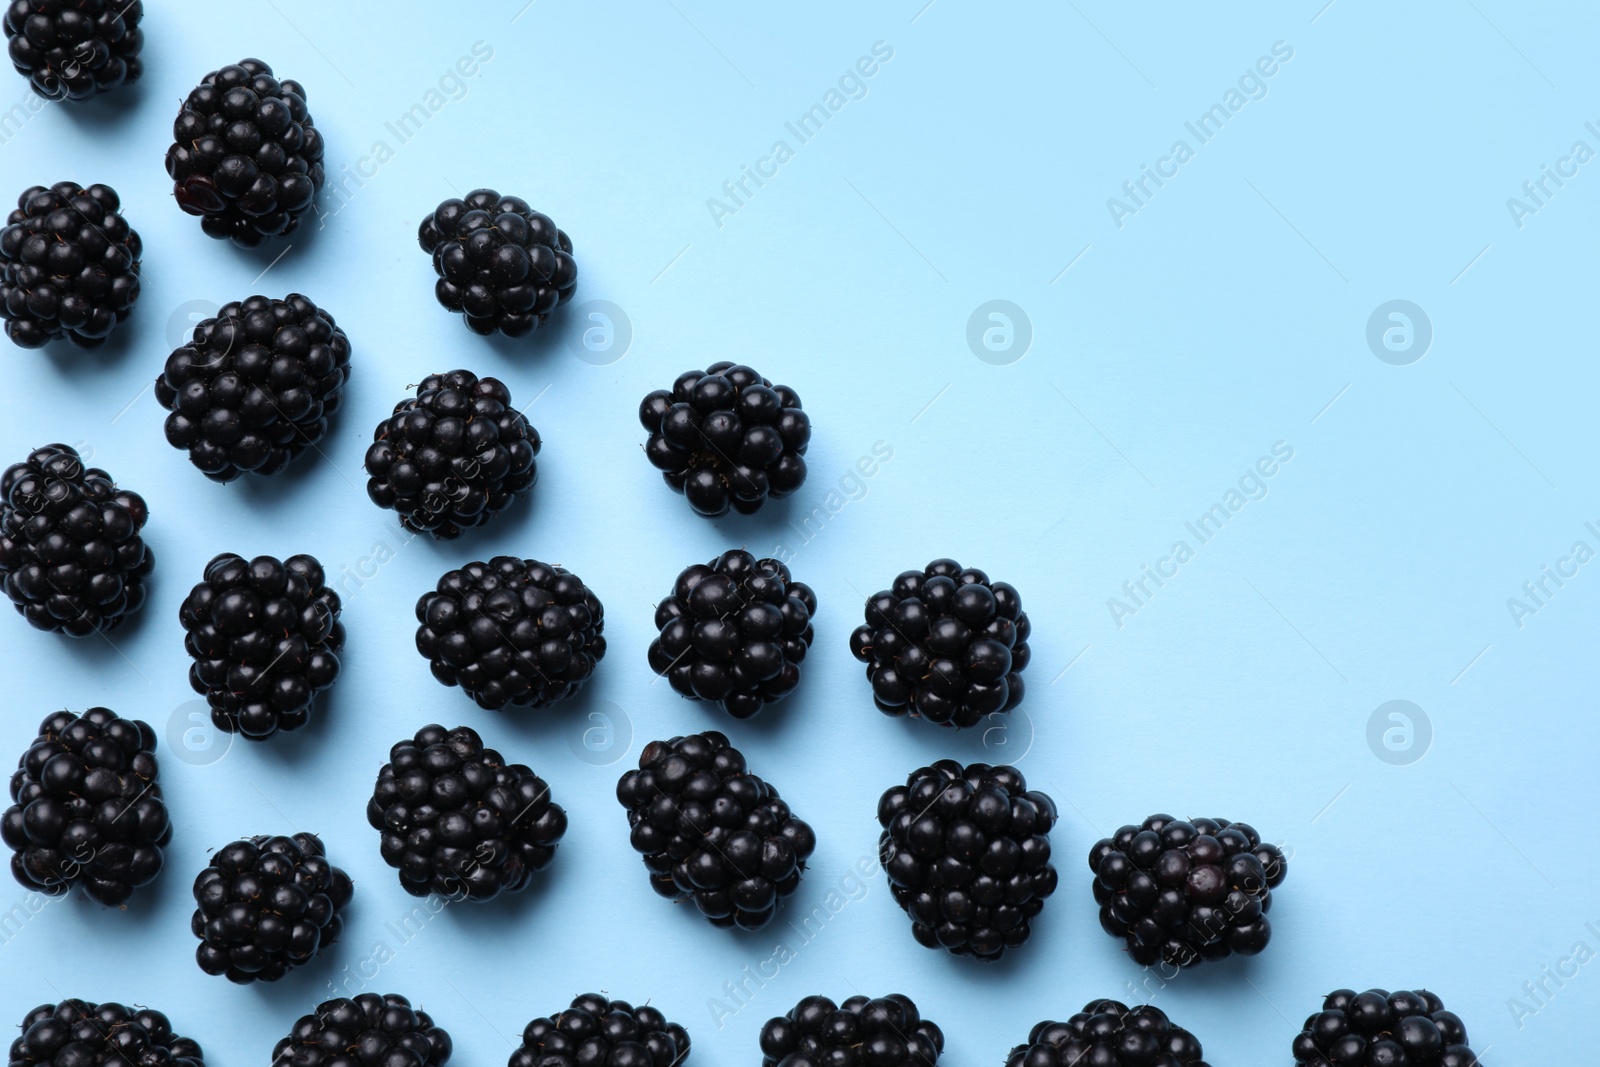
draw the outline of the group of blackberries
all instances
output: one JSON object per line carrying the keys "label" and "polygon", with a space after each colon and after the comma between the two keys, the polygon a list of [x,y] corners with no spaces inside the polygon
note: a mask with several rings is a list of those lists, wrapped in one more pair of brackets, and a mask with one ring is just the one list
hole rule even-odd
{"label": "group of blackberries", "polygon": [[935,1023],[922,1017],[914,1002],[902,994],[878,998],[856,995],[838,1004],[824,996],[807,996],[785,1015],[771,1019],[761,1028],[759,1040],[763,1067],[934,1067],[944,1047],[943,1033]]}
{"label": "group of blackberries", "polygon": [[53,340],[65,339],[82,348],[99,347],[129,314],[140,294],[141,239],[121,215],[119,197],[109,186],[98,184],[84,188],[73,182],[60,182],[47,189],[39,185],[23,191],[0,234],[0,313],[6,320],[6,333],[19,347],[38,348]]}

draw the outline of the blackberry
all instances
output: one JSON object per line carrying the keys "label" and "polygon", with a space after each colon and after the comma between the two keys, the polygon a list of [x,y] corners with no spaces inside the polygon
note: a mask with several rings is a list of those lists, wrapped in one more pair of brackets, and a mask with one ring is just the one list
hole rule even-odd
{"label": "blackberry", "polygon": [[204,1067],[202,1048],[193,1040],[176,1035],[167,1016],[158,1011],[108,1002],[94,1004],[75,999],[36,1007],[23,1019],[21,1035],[10,1044],[9,1067]]}
{"label": "blackberry", "polygon": [[430,1067],[444,1067],[454,1049],[448,1032],[435,1025],[428,1012],[413,1009],[407,997],[391,994],[362,993],[352,998],[337,998],[320,1003],[312,1014],[303,1015],[273,1049],[272,1067]]}
{"label": "blackberry", "polygon": [[46,717],[10,781],[11,805],[0,819],[0,836],[14,853],[10,867],[20,885],[48,896],[62,896],[79,884],[92,899],[109,906],[121,906],[136,888],[152,883],[162,868],[164,846],[171,840],[171,829],[158,778],[155,732],[143,721],[121,718],[106,708],[90,708],[81,716],[63,710]]}
{"label": "blackberry", "polygon": [[382,767],[367,812],[368,822],[382,834],[381,853],[386,863],[398,869],[401,886],[414,897],[436,893],[454,899],[486,900],[527,887],[533,872],[547,868],[568,825],[565,811],[552,801],[549,788],[526,764],[508,764],[497,750],[485,748],[478,733],[465,726],[450,730],[431,724],[391,748],[390,761]]}
{"label": "blackberry", "polygon": [[1252,826],[1221,819],[1180,820],[1158,813],[1137,826],[1122,826],[1113,837],[1098,841],[1090,852],[1089,865],[1096,875],[1092,888],[1104,930],[1126,941],[1129,957],[1144,967],[1160,961],[1182,968],[1236,954],[1254,955],[1264,950],[1270,938],[1271,890],[1283,883],[1288,861],[1277,847],[1263,841]]}
{"label": "blackberry", "polygon": [[936,559],[922,571],[908,570],[898,575],[890,589],[878,592],[866,602],[865,623],[852,633],[849,646],[856,659],[865,662],[876,706],[888,716],[914,716],[942,726],[971,727],[992,714],[1010,712],[1024,697],[1021,673],[1030,662],[1030,624],[1016,589],[1005,582],[992,582],[982,570],[961,567],[954,559]]}
{"label": "blackberry", "polygon": [[603,1064],[607,1067],[674,1067],[689,1055],[690,1037],[682,1026],[668,1022],[662,1012],[645,1004],[636,1008],[627,1002],[591,993],[575,997],[569,1007],[553,1015],[529,1021],[523,1032],[521,1045],[510,1055],[508,1067],[574,1067]]}
{"label": "blackberry", "polygon": [[199,217],[205,234],[247,248],[259,246],[265,238],[284,237],[294,232],[324,184],[324,142],[307,109],[305,89],[296,81],[275,79],[271,67],[257,59],[245,59],[209,73],[187,97],[174,122],[174,142],[166,153],[166,170],[174,182],[174,195],[182,211]]}
{"label": "blackberry", "polygon": [[575,575],[556,565],[499,555],[486,562],[474,562],[443,574],[434,590],[421,596],[416,606],[418,651],[429,660],[433,676],[446,686],[458,686],[484,709],[500,710],[509,706],[542,708],[574,695],[586,682],[606,652],[603,605],[592,591]]}
{"label": "blackberry", "polygon": [[99,183],[85,188],[73,182],[60,182],[47,189],[36,185],[22,192],[0,235],[0,316],[6,320],[6,333],[17,346],[38,349],[53,340],[65,339],[81,349],[102,346],[114,329],[127,318],[140,294],[141,239],[120,213],[120,199],[113,188]]}
{"label": "blackberry", "polygon": [[395,405],[392,415],[379,424],[365,458],[369,496],[377,506],[399,512],[401,526],[412,533],[428,533],[437,539],[454,539],[466,528],[482,526],[533,486],[537,478],[536,458],[542,445],[539,433],[511,403],[510,391],[497,379],[459,370],[424,378],[415,395]]}
{"label": "blackberry", "polygon": [[717,518],[732,509],[742,514],[754,513],[770,498],[781,499],[801,488],[807,473],[804,457],[811,435],[810,422],[795,391],[784,385],[775,386],[749,367],[725,361],[712,364],[706,371],[691,370],[679,376],[670,390],[651,391],[641,403],[639,418],[649,435],[644,454],[672,489],[683,494],[696,513]]}
{"label": "blackberry", "polygon": [[1359,993],[1344,988],[1327,996],[1322,1011],[1309,1017],[1293,1044],[1294,1063],[1315,1067],[1449,1067],[1480,1067],[1480,1060],[1469,1047],[1465,1026],[1459,1017],[1446,1009],[1439,997],[1429,991],[1390,991],[1375,989]]}
{"label": "blackberry", "polygon": [[795,892],[816,840],[812,827],[794,816],[775,788],[748,771],[744,756],[719,732],[707,732],[650,743],[641,753],[638,770],[630,770],[619,779],[617,797],[628,813],[633,848],[643,854],[652,889],[672,900],[691,899],[713,926],[759,930],[773,921],[779,901]]}
{"label": "blackberry", "polygon": [[75,448],[53,443],[31,453],[25,462],[11,466],[0,477],[0,581],[17,610],[35,628],[81,637],[111,632],[142,607],[146,596],[144,581],[154,567],[154,557],[139,534],[149,517],[146,503],[138,494],[118,488],[104,469],[86,468]]}
{"label": "blackberry", "polygon": [[922,1017],[913,1001],[902,994],[873,999],[857,995],[838,1004],[823,996],[807,996],[785,1015],[771,1019],[762,1027],[759,1038],[764,1067],[934,1067],[943,1049],[944,1039],[940,1027]]}
{"label": "blackberry", "polygon": [[308,723],[316,695],[332,686],[339,672],[345,630],[339,620],[341,604],[338,594],[326,586],[322,565],[310,555],[296,555],[282,561],[266,555],[250,559],[226,552],[213,558],[179,610],[179,619],[185,631],[185,647],[194,661],[189,673],[190,687],[207,698],[213,722],[221,730],[258,741]]}
{"label": "blackberry", "polygon": [[750,718],[766,704],[779,701],[798,685],[801,664],[813,640],[812,618],[818,605],[811,587],[793,580],[787,566],[774,558],[759,559],[743,549],[723,553],[706,565],[694,564],[679,574],[672,594],[658,604],[654,618],[660,635],[648,647],[650,668],[667,678],[675,691],[689,699],[715,701],[734,718]]}
{"label": "blackberry", "polygon": [[1044,793],[1027,789],[1024,777],[1015,767],[940,761],[911,773],[905,785],[888,789],[879,800],[878,819],[883,828],[879,844],[880,860],[887,874],[892,896],[912,920],[912,935],[923,945],[991,962],[1029,939],[1032,921],[1057,886],[1058,875],[1050,860],[1049,834],[1057,818],[1055,803]]}
{"label": "blackberry", "polygon": [[299,832],[292,836],[258,836],[224,845],[197,878],[193,890],[198,907],[192,916],[191,929],[202,940],[195,953],[201,970],[210,975],[224,975],[232,982],[275,981],[337,941],[342,925],[339,911],[351,901],[352,882],[345,872],[329,864],[319,837]]}
{"label": "blackberry", "polygon": [[1200,1042],[1188,1031],[1172,1023],[1165,1013],[1149,1004],[1131,1007],[1111,999],[1092,1002],[1066,1022],[1044,1021],[1034,1026],[1026,1043],[1011,1049],[1005,1067],[1155,1067],[1206,1067]]}
{"label": "blackberry", "polygon": [[84,100],[111,89],[136,83],[142,74],[140,55],[144,39],[139,25],[143,14],[142,0],[11,0],[3,22],[10,58],[17,72],[28,79],[37,95],[52,100]]}
{"label": "blackberry", "polygon": [[165,434],[172,447],[187,451],[194,466],[215,482],[230,482],[246,472],[271,476],[327,436],[330,418],[339,410],[349,371],[350,343],[332,317],[303,295],[292,294],[281,300],[258,296],[224,305],[216,316],[198,323],[190,340],[172,353],[155,385],[155,398],[168,412]]}
{"label": "blackberry", "polygon": [[549,217],[532,209],[524,199],[478,188],[465,197],[444,200],[419,226],[418,239],[423,250],[431,255],[437,278],[435,297],[445,309],[462,314],[468,328],[480,335],[524,336],[543,324],[557,305],[572,299],[578,274],[570,239]]}

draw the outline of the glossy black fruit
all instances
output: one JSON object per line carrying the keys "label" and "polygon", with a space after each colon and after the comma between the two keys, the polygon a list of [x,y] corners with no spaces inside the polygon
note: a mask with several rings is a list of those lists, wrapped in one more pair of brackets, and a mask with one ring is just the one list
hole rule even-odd
{"label": "glossy black fruit", "polygon": [[1016,589],[1005,582],[992,582],[982,570],[964,568],[952,559],[937,559],[922,570],[901,572],[890,589],[878,592],[866,602],[865,624],[856,629],[849,640],[853,656],[866,664],[876,706],[888,716],[912,715],[943,726],[972,727],[988,716],[1013,710],[1025,695],[1021,673],[1030,661],[1029,637],[1032,630]]}
{"label": "glossy black fruit", "polygon": [[0,837],[13,852],[10,870],[23,887],[51,896],[64,895],[77,884],[94,900],[112,907],[125,903],[136,888],[152,883],[162,868],[164,847],[171,840],[171,827],[161,791],[154,730],[143,721],[121,718],[106,708],[91,708],[81,716],[63,710],[42,721],[38,735],[21,759],[10,783],[11,805],[0,819]]}
{"label": "glossy black fruit", "polygon": [[591,993],[576,996],[568,1007],[555,1014],[530,1021],[523,1031],[521,1044],[510,1056],[508,1067],[674,1067],[688,1056],[691,1041],[684,1027],[667,1021],[661,1011],[646,1004],[636,1007],[626,1002]]}
{"label": "glossy black fruit", "polygon": [[1131,1007],[1111,999],[1092,1002],[1065,1022],[1042,1021],[1032,1029],[1027,1043],[1012,1048],[1005,1067],[1206,1067],[1200,1043],[1190,1032],[1172,1023],[1165,1013],[1150,1005]]}
{"label": "glossy black fruit", "polygon": [[118,195],[110,186],[60,182],[48,189],[37,185],[22,192],[0,235],[0,316],[6,320],[6,333],[19,347],[36,348],[62,338],[81,348],[98,348],[129,315],[140,294],[142,240],[121,215]]}
{"label": "glossy black fruit", "polygon": [[140,54],[144,40],[140,24],[143,13],[142,0],[10,0],[3,22],[10,60],[18,72],[28,79],[37,95],[52,100],[84,100],[105,91],[137,82],[143,72]]}
{"label": "glossy black fruit", "polygon": [[437,277],[435,296],[445,309],[462,314],[469,329],[481,335],[523,336],[543,324],[557,305],[569,301],[575,292],[577,269],[569,237],[547,216],[530,208],[526,201],[488,189],[476,189],[462,199],[447,199],[423,220],[418,230],[419,245],[430,254]]}
{"label": "glossy black fruit", "polygon": [[807,996],[785,1015],[771,1019],[763,1027],[759,1036],[763,1067],[934,1067],[943,1049],[944,1039],[939,1027],[921,1016],[912,999],[898,993],[875,999],[857,995],[838,1004],[823,996]]}
{"label": "glossy black fruit", "polygon": [[204,1067],[202,1049],[194,1040],[176,1035],[166,1014],[143,1007],[129,1007],[110,1002],[95,1004],[80,1000],[65,1000],[57,1004],[44,1004],[30,1011],[23,1020],[20,1035],[10,1044],[9,1067]]}
{"label": "glossy black fruit", "polygon": [[427,1012],[412,1007],[407,997],[364,992],[352,998],[337,998],[320,1003],[313,1013],[301,1017],[273,1049],[271,1067],[444,1067],[454,1048],[449,1034],[435,1024]]}
{"label": "glossy black fruit", "polygon": [[1391,992],[1377,988],[1360,993],[1343,988],[1326,997],[1322,1011],[1309,1017],[1292,1046],[1294,1063],[1308,1067],[1481,1067],[1479,1059],[1469,1046],[1466,1030],[1461,1018],[1446,1009],[1438,996],[1425,990]]}

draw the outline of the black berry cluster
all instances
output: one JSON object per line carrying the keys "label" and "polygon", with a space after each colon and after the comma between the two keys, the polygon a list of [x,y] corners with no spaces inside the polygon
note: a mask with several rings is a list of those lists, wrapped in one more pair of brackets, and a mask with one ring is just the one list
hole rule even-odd
{"label": "black berry cluster", "polygon": [[434,1024],[428,1012],[413,1009],[407,998],[393,994],[381,995],[368,992],[353,997],[327,1000],[296,1021],[289,1035],[278,1041],[273,1050],[271,1067],[445,1067],[454,1047],[448,1032]]}
{"label": "black berry cluster", "polygon": [[0,478],[0,581],[16,609],[33,627],[77,637],[110,632],[143,606],[146,594],[144,581],[154,567],[154,558],[140,535],[149,514],[145,501],[137,494],[117,487],[105,470],[85,467],[81,456],[70,446],[53,443],[31,453],[26,461],[9,467]]}
{"label": "black berry cluster", "polygon": [[1322,1011],[1309,1017],[1293,1044],[1294,1063],[1308,1067],[1480,1067],[1480,1061],[1468,1045],[1467,1032],[1461,1018],[1446,1009],[1439,997],[1428,991],[1390,991],[1375,989],[1359,993],[1343,988],[1327,996]]}
{"label": "black berry cluster", "polygon": [[108,1002],[96,1004],[74,999],[36,1007],[23,1019],[20,1036],[12,1042],[9,1052],[9,1067],[204,1067],[202,1048],[193,1040],[176,1035],[167,1016],[158,1011]]}
{"label": "black berry cluster", "polygon": [[732,509],[742,514],[755,513],[769,498],[780,499],[802,487],[807,471],[804,456],[811,436],[810,422],[795,391],[784,385],[774,386],[750,367],[725,361],[680,375],[669,390],[652,391],[642,401],[638,417],[649,436],[644,452],[672,489],[684,494],[691,507],[702,516],[719,517]]}
{"label": "black berry cluster", "polygon": [[510,1056],[508,1067],[675,1067],[687,1057],[690,1049],[690,1037],[682,1026],[668,1022],[660,1010],[647,1005],[636,1007],[626,1002],[591,993],[576,996],[569,1007],[549,1017],[535,1018],[523,1030],[521,1045]]}
{"label": "black berry cluster", "polygon": [[171,354],[155,386],[155,398],[169,413],[164,428],[169,444],[188,452],[192,464],[213,481],[230,482],[246,472],[273,475],[326,436],[330,418],[338,411],[349,372],[350,343],[332,317],[303,295],[292,294],[281,300],[257,296],[222,306],[216,317],[198,323],[190,340]]}
{"label": "black berry cluster", "polygon": [[1132,960],[1146,967],[1160,960],[1174,966],[1184,967],[1234,954],[1254,955],[1266,948],[1272,932],[1266,913],[1272,906],[1271,890],[1281,884],[1287,874],[1287,860],[1277,847],[1263,841],[1250,825],[1219,819],[1180,820],[1158,813],[1137,826],[1122,826],[1113,837],[1096,842],[1088,859],[1095,876],[1093,890],[1105,931],[1125,940]]}
{"label": "black berry cluster", "polygon": [[166,172],[174,180],[174,195],[183,212],[200,217],[203,231],[211,237],[230,240],[240,247],[256,247],[268,238],[287,236],[295,230],[324,184],[324,142],[307,109],[305,91],[297,81],[276,79],[269,65],[257,59],[246,59],[208,74],[183,103],[174,124],[174,142],[166,153]]}
{"label": "black berry cluster", "polygon": [[894,994],[882,998],[852,997],[839,1004],[823,996],[807,996],[785,1015],[768,1020],[759,1034],[764,1067],[934,1067],[943,1049],[944,1039],[939,1026],[921,1016],[914,1002],[904,995]]}
{"label": "black berry cluster", "polygon": [[508,764],[497,750],[487,748],[471,728],[430,725],[390,749],[390,761],[382,767],[367,812],[368,823],[381,832],[381,853],[386,863],[398,869],[401,886],[414,897],[436,894],[453,899],[486,900],[527,887],[533,872],[547,868],[568,825],[565,811],[552,801],[548,785],[524,764]]}
{"label": "black berry cluster", "polygon": [[103,345],[115,327],[127,318],[140,294],[141,239],[121,215],[118,195],[111,187],[97,183],[86,188],[70,181],[49,187],[35,186],[23,191],[0,234],[0,314],[6,321],[6,333],[19,347],[38,348],[53,340],[65,339],[82,349]]}
{"label": "black berry cluster", "polygon": [[913,934],[920,944],[988,961],[1027,941],[1033,920],[1057,886],[1058,874],[1050,862],[1049,834],[1058,816],[1053,802],[1045,793],[1028,790],[1023,776],[1015,767],[941,761],[913,772],[905,785],[886,790],[879,802],[880,856],[894,899],[911,918]]}
{"label": "black berry cluster", "polygon": [[901,572],[890,589],[878,592],[866,602],[865,623],[854,631],[849,642],[855,657],[865,663],[878,709],[891,716],[912,715],[943,726],[970,727],[992,714],[1012,711],[1024,697],[1021,673],[1029,663],[1030,624],[1016,589],[1005,582],[992,582],[982,570],[962,567],[952,559],[936,559],[923,570]]}
{"label": "black berry cluster", "polygon": [[774,788],[748,770],[744,756],[719,732],[707,732],[650,743],[641,753],[638,770],[629,770],[618,782],[617,797],[628,813],[633,849],[643,854],[652,887],[661,895],[676,900],[691,899],[712,925],[757,930],[772,922],[779,902],[797,890],[806,861],[816,847],[812,827],[795,817]]}
{"label": "black berry cluster", "polygon": [[365,458],[369,497],[380,507],[398,511],[402,528],[442,539],[456,539],[464,529],[483,525],[533,486],[537,477],[536,457],[542,445],[539,433],[512,404],[509,391],[501,381],[460,370],[425,378],[417,388],[417,395],[396,405],[391,416],[378,425]]}
{"label": "black berry cluster", "polygon": [[492,189],[477,189],[462,199],[447,199],[422,221],[418,234],[420,246],[430,254],[439,279],[434,289],[439,303],[451,312],[461,313],[469,329],[480,335],[524,336],[543,323],[558,304],[572,299],[578,274],[569,237],[547,216],[534,210],[522,198],[501,195]]}
{"label": "black berry cluster", "polygon": [[164,846],[171,840],[171,826],[159,783],[155,733],[146,722],[121,718],[106,708],[91,708],[81,716],[65,711],[52,714],[40,724],[38,735],[20,760],[10,782],[11,805],[0,819],[0,836],[14,853],[10,867],[19,884],[47,895],[60,896],[79,884],[93,900],[112,907],[126,903],[134,889],[152,882],[162,868]]}
{"label": "black berry cluster", "polygon": [[27,77],[38,96],[54,100],[83,100],[111,89],[137,82],[142,73],[140,54],[144,39],[140,24],[144,10],[141,0],[11,0],[3,22],[10,58],[17,72]]}
{"label": "black berry cluster", "polygon": [[277,980],[338,940],[342,925],[339,912],[352,898],[351,878],[327,861],[322,843],[316,835],[299,833],[292,836],[261,836],[229,843],[213,855],[211,863],[198,876],[192,890],[198,906],[190,926],[201,942],[197,949],[197,963],[206,974],[224,976],[236,983]]}
{"label": "black berry cluster", "polygon": [[1150,1005],[1131,1007],[1111,999],[1092,1002],[1066,1022],[1044,1021],[1033,1027],[1027,1043],[1011,1049],[1005,1067],[1206,1067],[1200,1043],[1190,1032],[1172,1023],[1165,1013]]}
{"label": "black berry cluster", "polygon": [[185,647],[194,661],[189,675],[192,688],[206,697],[217,727],[259,741],[308,723],[316,695],[330,688],[338,676],[344,637],[339,594],[326,586],[322,565],[310,555],[295,555],[283,561],[265,555],[250,560],[228,552],[214,557],[180,608],[179,619],[186,633]]}
{"label": "black berry cluster", "polygon": [[801,664],[815,636],[811,620],[818,603],[809,585],[793,580],[788,566],[773,558],[758,559],[745,550],[730,550],[706,564],[694,564],[679,574],[672,593],[657,606],[654,622],[660,633],[647,650],[650,667],[665,678],[680,695],[693,699],[718,702],[734,718],[745,719],[787,695],[799,684]]}
{"label": "black berry cluster", "polygon": [[575,575],[558,566],[504,555],[444,573],[434,590],[421,596],[416,606],[418,651],[429,660],[433,675],[444,685],[458,686],[483,708],[544,707],[573,695],[589,678],[606,651],[603,607],[594,593]]}

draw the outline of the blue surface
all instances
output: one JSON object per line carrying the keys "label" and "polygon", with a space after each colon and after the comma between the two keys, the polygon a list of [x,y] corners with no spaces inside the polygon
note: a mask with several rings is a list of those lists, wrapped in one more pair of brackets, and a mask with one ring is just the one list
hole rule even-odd
{"label": "blue surface", "polygon": [[[1160,15],[1099,1],[1006,14],[949,0],[770,12],[677,0],[621,8],[510,0],[416,18],[383,4],[271,3],[150,6],[145,84],[112,100],[15,112],[0,147],[0,189],[71,178],[115,184],[145,244],[144,294],[109,354],[10,352],[0,403],[0,451],[9,462],[47,441],[77,442],[151,504],[155,591],[141,621],[107,641],[70,642],[0,619],[8,764],[49,710],[104,704],[157,725],[175,833],[164,877],[122,912],[0,888],[0,1019],[62,996],[139,1001],[167,1010],[220,1067],[265,1063],[275,1039],[334,986],[407,993],[452,1032],[460,1065],[502,1063],[524,1022],[591,988],[655,1003],[689,1028],[706,1067],[754,1063],[759,1025],[807,994],[906,991],[947,1031],[950,1064],[997,1064],[1033,1023],[1102,996],[1153,1000],[1201,1037],[1212,1063],[1285,1064],[1298,1025],[1335,986],[1430,987],[1460,1014],[1490,1064],[1591,1059],[1600,855],[1582,836],[1595,803],[1598,563],[1563,563],[1578,541],[1598,550],[1592,237],[1600,218],[1596,130],[1595,11],[1573,2],[1531,10],[1500,0],[1408,8],[1349,0]],[[1026,948],[991,968],[920,949],[875,871],[875,798],[915,766],[943,757],[1013,761],[1059,801],[1059,888]],[[348,404],[320,459],[269,482],[211,485],[165,444],[149,383],[194,313],[252,294],[300,290],[333,312],[355,345]],[[648,738],[723,728],[819,832],[819,851],[781,926],[751,937],[717,931],[651,894],[611,790]],[[431,721],[468,724],[549,779],[572,824],[552,869],[524,896],[416,920],[362,813],[388,745]],[[187,684],[176,608],[210,555],[314,552],[339,579],[350,638],[344,674],[311,729],[259,746],[212,747]],[[1267,954],[1168,979],[1139,971],[1098,927],[1084,857],[1099,835],[1158,810],[1246,819],[1293,854]],[[878,715],[846,643],[864,596],[940,554],[1017,584],[1035,626],[1025,710],[1008,729],[951,733]],[[208,240],[172,203],[160,162],[177,102],[206,71],[249,54],[304,82],[342,192],[324,192],[327,226],[257,255]],[[569,565],[607,605],[610,654],[581,698],[551,714],[493,716],[434,682],[412,647],[412,603],[449,566],[507,551]],[[364,497],[363,446],[409,382],[459,365],[506,380],[547,441],[531,503],[453,545],[410,541]],[[682,566],[735,545],[785,553],[822,602],[799,692],[754,722],[733,724],[655,684],[645,662],[652,608]],[[816,426],[805,492],[753,519],[698,520],[639,455],[638,399],[686,368],[739,358],[799,390]],[[440,200],[482,184],[525,196],[572,234],[581,271],[578,298],[623,308],[631,343],[587,352],[575,307],[527,343],[484,342],[436,307],[414,226]],[[243,834],[317,830],[358,885],[343,944],[275,987],[235,988],[193,966],[189,885],[209,850]],[[803,141],[785,125],[829,102],[839,108]],[[429,117],[402,142],[388,126],[419,102]],[[830,917],[808,941],[786,924],[819,906]],[[1216,503],[1228,520],[1203,540],[1186,528]],[[450,74],[478,41],[493,52],[469,79]],[[1527,196],[1542,166],[1576,175]],[[771,175],[729,198],[745,167]],[[1223,105],[1203,140],[1186,124]],[[893,57],[846,78],[875,47]],[[0,108],[26,97],[7,73]]]}

